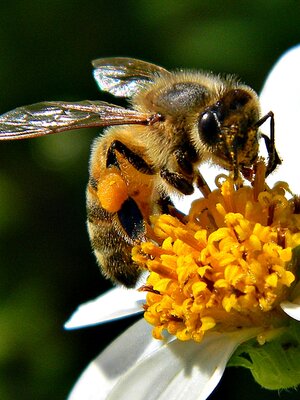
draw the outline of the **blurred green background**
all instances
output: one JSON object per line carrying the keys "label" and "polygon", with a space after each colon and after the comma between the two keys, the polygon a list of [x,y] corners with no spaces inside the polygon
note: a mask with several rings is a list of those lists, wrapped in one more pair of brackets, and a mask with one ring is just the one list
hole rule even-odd
{"label": "blurred green background", "polygon": [[[90,145],[98,130],[90,129],[22,142],[0,142],[0,399],[64,399],[81,371],[92,358],[133,320],[128,320],[103,326],[68,332],[63,330],[63,324],[78,304],[95,297],[111,285],[101,277],[90,249],[85,223],[85,192]],[[50,0],[43,2],[36,0],[11,0],[0,5],[0,113],[21,105],[47,100],[113,99],[99,94],[92,77],[90,61],[95,58],[109,56],[131,56],[154,62],[168,68],[187,67],[234,73],[258,91],[272,65],[283,52],[300,41],[300,3],[294,0],[214,1],[195,0],[177,1],[102,1]],[[293,390],[281,393],[264,391],[254,383],[248,371],[240,369],[228,369],[222,382],[210,399],[298,399],[300,394]]]}

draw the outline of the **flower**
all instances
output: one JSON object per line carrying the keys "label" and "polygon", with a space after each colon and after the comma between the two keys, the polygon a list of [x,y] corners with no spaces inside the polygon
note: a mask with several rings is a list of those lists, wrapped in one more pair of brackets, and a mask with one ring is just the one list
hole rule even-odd
{"label": "flower", "polygon": [[253,188],[245,186],[236,190],[231,179],[227,178],[219,188],[204,198],[195,201],[192,205],[188,222],[182,222],[170,215],[160,215],[154,223],[154,231],[163,244],[159,245],[149,242],[142,243],[134,248],[133,260],[151,272],[142,290],[148,291],[144,317],[150,324],[154,325],[153,337],[161,340],[164,329],[182,341],[191,340],[201,342],[205,334],[210,331],[226,332],[254,326],[263,331],[282,324],[284,316],[278,304],[287,297],[288,290],[295,279],[295,266],[292,260],[292,250],[300,244],[300,216],[298,212],[298,199],[289,202],[284,195],[285,191],[282,184],[278,184],[272,189],[264,189],[264,164],[259,161]]}
{"label": "flower", "polygon": [[[291,320],[300,320],[300,284],[296,282],[300,239],[299,199],[288,198],[289,190],[286,184],[279,183],[265,190],[263,164],[259,164],[254,187],[235,188],[233,183],[228,177],[205,199],[197,200],[193,203],[188,222],[182,222],[170,216],[160,216],[154,223],[154,228],[161,244],[145,243],[134,249],[134,260],[150,270],[150,275],[142,286],[142,291],[134,291],[116,288],[95,301],[81,307],[65,326],[70,328],[107,321],[110,317],[119,318],[139,311],[146,292],[145,319],[137,322],[119,337],[90,364],[77,383],[70,395],[69,400],[90,399],[206,399],[218,383],[227,364],[249,368],[257,381],[266,387],[276,389],[294,386],[300,382],[299,366],[295,360],[299,359],[300,335],[299,323]],[[293,175],[297,151],[287,151],[296,147],[294,134],[288,142],[286,132],[293,130],[289,126],[295,113],[287,119],[281,113],[281,106],[275,99],[287,104],[290,96],[282,96],[279,89],[268,98],[269,85],[280,70],[285,72],[297,59],[300,64],[300,45],[289,52],[281,59],[268,79],[262,94],[262,106],[264,111],[274,110],[276,117],[276,141],[281,157],[286,160],[285,177],[291,184],[291,189],[296,192],[297,188]],[[280,147],[280,135],[284,135],[285,144]],[[275,356],[280,360],[274,373]],[[292,74],[287,73],[287,79],[292,79]],[[297,94],[294,80],[292,89]],[[284,90],[290,84],[285,80]],[[276,179],[280,179],[280,167]],[[286,372],[292,365],[297,367]],[[268,366],[264,361],[268,356]]]}

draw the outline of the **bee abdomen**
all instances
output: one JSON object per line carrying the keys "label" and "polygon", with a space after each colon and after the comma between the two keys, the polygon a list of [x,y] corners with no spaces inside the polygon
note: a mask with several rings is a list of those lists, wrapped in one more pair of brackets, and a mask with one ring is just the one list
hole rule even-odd
{"label": "bee abdomen", "polygon": [[133,287],[138,279],[140,272],[140,268],[131,260],[131,253],[132,245],[126,242],[124,238],[121,238],[116,226],[107,220],[103,221],[92,220],[88,220],[88,229],[92,247],[98,263],[104,276],[116,283],[120,283],[128,287]]}
{"label": "bee abdomen", "polygon": [[131,250],[136,240],[143,237],[145,233],[144,228],[144,223],[142,217],[135,202],[130,197],[117,213],[110,213],[93,200],[91,196],[88,196],[87,208],[88,220],[88,228],[91,244],[98,263],[102,272],[105,277],[110,279],[114,282],[130,287],[134,287],[141,271],[139,267],[131,260]]}
{"label": "bee abdomen", "polygon": [[121,246],[120,247],[119,251],[113,250],[110,253],[101,251],[99,253],[95,248],[94,252],[95,254],[103,274],[114,282],[124,285],[129,288],[134,287],[141,272],[138,265],[133,262],[131,258],[131,249],[127,250]]}

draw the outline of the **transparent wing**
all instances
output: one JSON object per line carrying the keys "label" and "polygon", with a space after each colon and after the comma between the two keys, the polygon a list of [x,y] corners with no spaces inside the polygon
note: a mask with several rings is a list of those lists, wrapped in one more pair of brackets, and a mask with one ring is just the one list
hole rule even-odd
{"label": "transparent wing", "polygon": [[140,113],[134,110],[125,108],[100,101],[87,101],[77,102],[62,102],[58,101],[37,103],[32,105],[20,107],[6,113],[0,116],[0,140],[19,139],[41,136],[80,128],[99,127],[114,125],[137,124],[147,124],[151,115]]}
{"label": "transparent wing", "polygon": [[144,87],[147,82],[152,82],[155,76],[163,74],[171,74],[166,69],[147,62],[131,58],[107,58],[97,59],[91,62],[94,68],[94,77],[100,89],[111,93],[116,96],[123,97],[131,97],[139,90]]}

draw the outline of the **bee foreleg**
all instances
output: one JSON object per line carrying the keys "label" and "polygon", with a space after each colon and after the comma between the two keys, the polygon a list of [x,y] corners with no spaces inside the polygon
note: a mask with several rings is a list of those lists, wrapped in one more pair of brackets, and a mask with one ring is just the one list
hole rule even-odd
{"label": "bee foreleg", "polygon": [[197,174],[196,183],[197,187],[203,195],[204,197],[208,197],[208,196],[211,192],[211,191],[207,183],[202,174],[201,174],[199,170]]}
{"label": "bee foreleg", "polygon": [[157,202],[161,210],[161,213],[166,214],[170,214],[170,208],[173,209],[174,207],[174,205],[170,197],[168,196],[163,196],[165,197],[160,197]]}
{"label": "bee foreleg", "polygon": [[188,181],[184,176],[179,173],[175,172],[172,172],[166,169],[161,169],[160,174],[161,177],[168,183],[183,194],[188,195],[193,194],[194,190],[193,184]]}
{"label": "bee foreleg", "polygon": [[154,174],[154,170],[152,166],[147,163],[141,156],[137,154],[126,146],[125,144],[118,140],[116,140],[111,143],[107,153],[106,166],[108,168],[112,166],[120,167],[116,156],[116,152],[120,153],[123,156],[127,159],[130,164],[136,168],[139,172],[150,175]]}
{"label": "bee foreleg", "polygon": [[277,166],[277,165],[281,164],[281,160],[279,156],[275,147],[275,143],[267,136],[264,134],[261,135],[265,142],[266,147],[268,154],[268,162],[266,172],[266,176],[267,176],[272,172],[274,171]]}
{"label": "bee foreleg", "polygon": [[264,116],[256,123],[256,127],[260,127],[269,117],[270,119],[270,138],[264,134],[261,135],[265,142],[266,147],[268,154],[268,162],[267,166],[266,175],[267,176],[272,172],[274,171],[277,166],[277,165],[281,164],[281,160],[278,155],[275,145],[275,122],[274,115],[272,111],[270,111]]}
{"label": "bee foreleg", "polygon": [[191,145],[187,144],[183,144],[180,148],[176,149],[174,153],[176,160],[181,169],[188,175],[192,175],[193,173],[193,165],[197,160],[198,159],[197,154],[195,150]]}

